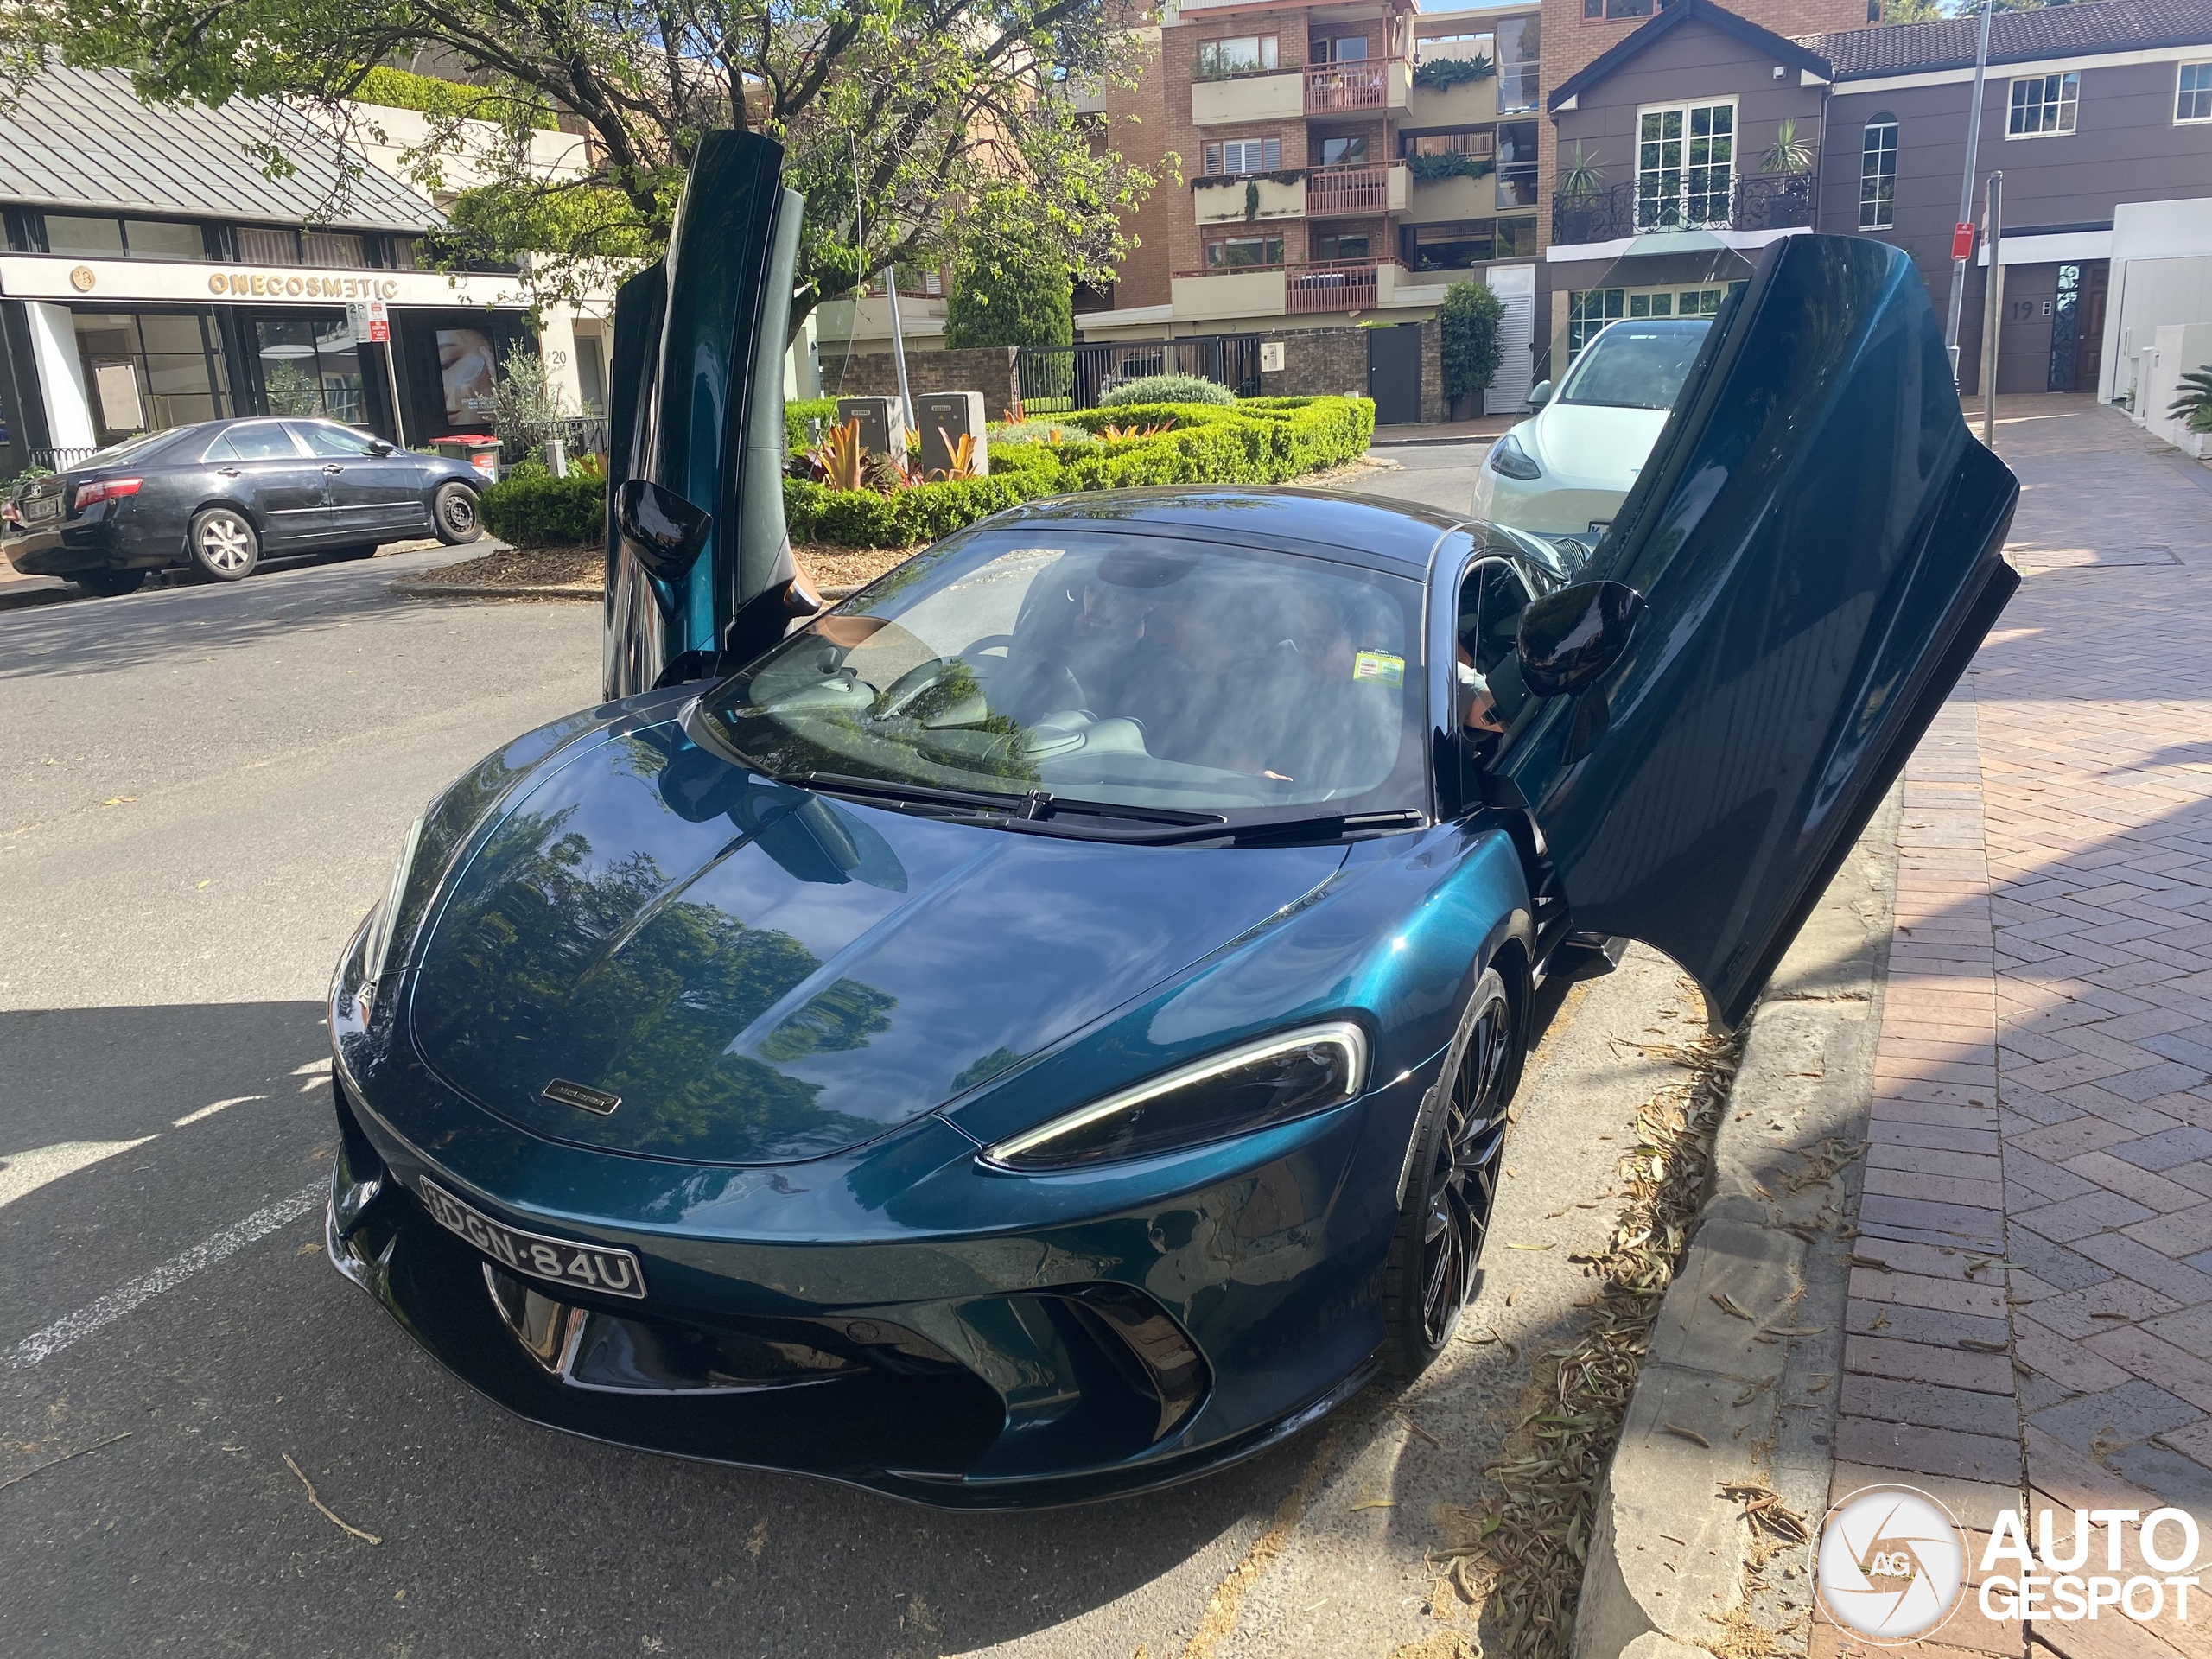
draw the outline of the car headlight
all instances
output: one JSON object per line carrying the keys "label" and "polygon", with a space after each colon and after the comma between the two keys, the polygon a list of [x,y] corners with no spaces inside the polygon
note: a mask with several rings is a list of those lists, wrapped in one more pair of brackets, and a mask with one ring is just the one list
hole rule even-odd
{"label": "car headlight", "polygon": [[1303,1117],[1353,1099],[1363,1090],[1369,1056],[1364,1031],[1350,1021],[1332,1021],[1249,1043],[1175,1069],[987,1147],[982,1156],[989,1162],[1016,1171],[1078,1168],[1193,1146]]}
{"label": "car headlight", "polygon": [[381,977],[392,935],[393,926],[424,828],[425,817],[419,815],[410,828],[386,895],[374,918],[364,956],[364,982],[372,987]]}
{"label": "car headlight", "polygon": [[1492,470],[1504,476],[1522,480],[1535,480],[1542,476],[1541,468],[1525,451],[1510,432],[1499,439],[1488,454],[1487,465]]}

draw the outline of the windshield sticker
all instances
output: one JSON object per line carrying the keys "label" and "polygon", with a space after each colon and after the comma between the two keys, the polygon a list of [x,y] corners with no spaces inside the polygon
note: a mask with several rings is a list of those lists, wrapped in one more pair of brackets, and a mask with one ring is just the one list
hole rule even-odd
{"label": "windshield sticker", "polygon": [[1402,657],[1377,652],[1363,650],[1356,653],[1353,668],[1353,678],[1356,683],[1372,683],[1391,687],[1402,686],[1404,664]]}

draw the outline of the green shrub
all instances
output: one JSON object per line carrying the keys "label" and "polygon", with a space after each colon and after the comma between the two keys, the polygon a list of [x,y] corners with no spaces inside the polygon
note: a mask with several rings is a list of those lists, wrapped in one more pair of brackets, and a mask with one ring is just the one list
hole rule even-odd
{"label": "green shrub", "polygon": [[1374,406],[1370,400],[1339,397],[1261,397],[1224,405],[1187,403],[1128,404],[1070,416],[1065,429],[1092,435],[1107,425],[1173,423],[1173,429],[1151,436],[1061,447],[1024,442],[994,443],[988,478],[916,486],[891,495],[836,491],[801,480],[785,480],[786,517],[793,539],[864,547],[904,547],[932,540],[1020,501],[1062,493],[1169,484],[1281,482],[1351,461],[1365,451],[1374,431]]}
{"label": "green shrub", "polygon": [[1195,375],[1164,374],[1133,379],[1109,392],[1099,400],[1102,407],[1119,408],[1130,404],[1234,404],[1236,394],[1217,383]]}
{"label": "green shrub", "polygon": [[596,474],[574,473],[562,480],[542,472],[518,471],[520,475],[512,475],[485,490],[480,502],[484,522],[493,535],[519,546],[567,545],[599,543],[604,537],[607,512],[607,479]]}
{"label": "green shrub", "polygon": [[1452,283],[1440,308],[1441,365],[1445,395],[1449,398],[1473,397],[1485,391],[1493,382],[1503,354],[1500,334],[1503,307],[1497,295],[1483,282]]}
{"label": "green shrub", "polygon": [[823,397],[813,399],[785,401],[786,453],[792,454],[804,454],[810,447],[809,422],[819,420],[823,429],[836,423],[836,397]]}
{"label": "green shrub", "polygon": [[1059,434],[1062,444],[1089,442],[1089,434],[1069,420],[1032,417],[1019,423],[1011,423],[992,430],[989,435],[992,454],[996,458],[1002,445],[1052,445],[1054,433]]}
{"label": "green shrub", "polygon": [[[410,110],[436,118],[469,117],[496,122],[509,115],[515,94],[444,80],[386,66],[370,67],[353,92],[355,102],[375,106]],[[533,111],[529,124],[541,130],[557,130],[558,122],[552,111],[541,105]]]}
{"label": "green shrub", "polygon": [[1494,61],[1486,55],[1478,54],[1472,57],[1443,57],[1430,60],[1416,66],[1412,75],[1412,85],[1424,90],[1444,90],[1457,85],[1488,79],[1497,73]]}

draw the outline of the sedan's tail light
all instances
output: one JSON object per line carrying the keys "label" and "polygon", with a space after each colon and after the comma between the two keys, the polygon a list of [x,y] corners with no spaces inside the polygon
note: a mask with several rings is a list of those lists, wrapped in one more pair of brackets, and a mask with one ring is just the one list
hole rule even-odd
{"label": "sedan's tail light", "polygon": [[78,486],[72,511],[79,512],[99,501],[119,499],[137,493],[143,485],[141,478],[132,477],[92,481]]}

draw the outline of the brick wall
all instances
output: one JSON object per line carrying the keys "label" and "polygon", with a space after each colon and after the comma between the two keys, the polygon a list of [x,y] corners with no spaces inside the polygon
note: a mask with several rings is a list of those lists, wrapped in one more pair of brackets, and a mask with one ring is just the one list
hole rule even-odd
{"label": "brick wall", "polygon": [[[1281,341],[1285,350],[1285,365],[1282,371],[1261,374],[1261,396],[1367,396],[1369,330],[1355,327],[1344,327],[1262,332],[1262,341]],[[1446,419],[1440,359],[1440,326],[1433,318],[1421,322],[1421,421],[1431,424]]]}
{"label": "brick wall", "polygon": [[[1019,396],[1014,367],[1016,348],[1008,346],[957,350],[910,351],[906,356],[908,391],[914,397],[937,392],[976,391],[983,395],[988,418],[999,420]],[[825,345],[821,356],[823,396],[895,396],[899,391],[894,357],[888,352],[841,353]]]}

